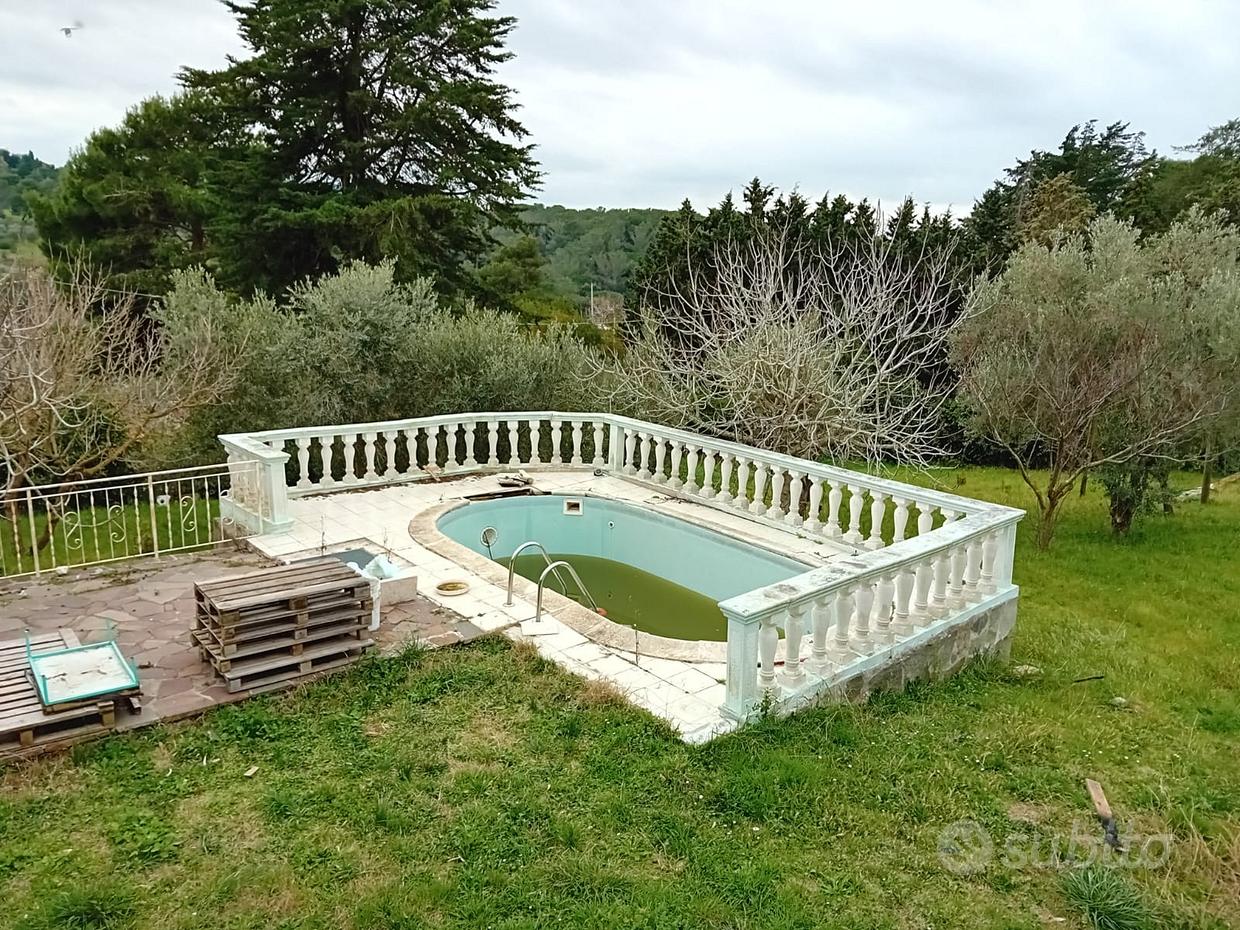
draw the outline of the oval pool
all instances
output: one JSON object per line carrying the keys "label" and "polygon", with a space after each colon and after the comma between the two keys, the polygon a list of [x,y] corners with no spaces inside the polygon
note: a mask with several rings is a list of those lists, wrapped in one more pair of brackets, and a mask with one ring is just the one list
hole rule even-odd
{"label": "oval pool", "polygon": [[[690,640],[726,640],[726,624],[717,602],[804,573],[811,565],[680,519],[627,503],[599,497],[551,494],[473,502],[443,514],[436,524],[441,533],[477,553],[506,565],[516,547],[532,539],[541,543],[552,558],[568,560],[611,621],[659,636]],[[528,551],[517,559],[516,571],[536,581],[546,564],[540,554]],[[483,529],[493,527],[497,533],[489,549],[482,541]],[[555,588],[577,600],[574,583],[566,576],[567,589]]]}

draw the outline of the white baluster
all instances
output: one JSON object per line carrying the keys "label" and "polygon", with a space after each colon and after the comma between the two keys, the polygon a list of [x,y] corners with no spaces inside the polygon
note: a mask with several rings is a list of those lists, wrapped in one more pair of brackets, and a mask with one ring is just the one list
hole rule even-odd
{"label": "white baluster", "polygon": [[542,421],[535,419],[527,421],[529,432],[530,445],[529,464],[537,465],[542,463],[541,450]]}
{"label": "white baluster", "polygon": [[683,487],[684,483],[680,476],[681,465],[684,447],[681,442],[673,440],[671,450],[671,466],[669,480],[669,486],[673,489],[677,490]]}
{"label": "white baluster", "polygon": [[968,541],[965,572],[964,576],[965,600],[967,604],[972,604],[979,600],[980,565],[982,557],[982,547],[980,538]]}
{"label": "white baluster", "polygon": [[800,505],[804,473],[797,471],[790,471],[791,479],[789,486],[789,505],[784,521],[789,526],[800,526],[804,521],[800,514]]}
{"label": "white baluster", "polygon": [[822,530],[821,514],[823,491],[823,479],[814,476],[810,476],[808,511],[804,526],[809,532],[817,534]]}
{"label": "white baluster", "polygon": [[887,572],[881,575],[875,589],[876,595],[875,605],[873,614],[876,644],[887,645],[893,642],[892,628],[893,616],[893,601],[895,590],[895,572]]}
{"label": "white baluster", "polygon": [[377,439],[377,432],[367,432],[363,434],[365,470],[364,477],[364,481],[372,481],[377,480],[378,476],[375,470],[375,443]]}
{"label": "white baluster", "polygon": [[833,607],[835,595],[828,593],[817,596],[813,602],[812,615],[812,636],[811,667],[818,675],[825,675],[830,667],[828,638],[832,622],[836,619]]}
{"label": "white baluster", "polygon": [[829,479],[828,510],[828,518],[826,528],[826,535],[831,538],[841,538],[840,514],[842,499],[842,483]]}
{"label": "white baluster", "polygon": [[631,476],[637,474],[637,468],[634,463],[635,457],[634,451],[637,440],[637,434],[630,428],[624,428],[624,462],[623,473]]}
{"label": "white baluster", "polygon": [[342,478],[342,484],[354,484],[358,481],[356,473],[356,445],[358,434],[351,433],[342,435],[344,471]]}
{"label": "white baluster", "polygon": [[715,463],[714,453],[708,449],[704,449],[702,453],[704,477],[703,482],[699,490],[699,496],[704,499],[711,499],[715,497],[716,492],[713,486]]}
{"label": "white baluster", "polygon": [[911,634],[913,629],[910,619],[910,612],[916,573],[905,568],[898,571],[895,578],[895,598],[893,618],[891,629],[892,639],[896,641]]}
{"label": "white baluster", "polygon": [[772,467],[771,486],[771,503],[765,514],[768,519],[779,520],[783,518],[782,497],[785,484],[786,470],[782,468]]}
{"label": "white baluster", "polygon": [[979,583],[979,593],[985,595],[994,594],[997,589],[994,576],[994,565],[998,550],[999,542],[998,532],[994,531],[985,536],[982,543],[982,558]]}
{"label": "white baluster", "polygon": [[908,499],[900,497],[893,498],[896,508],[894,513],[893,544],[904,540],[909,517]]}
{"label": "white baluster", "polygon": [[758,637],[760,670],[759,671],[759,689],[763,692],[772,692],[775,687],[775,657],[778,645],[778,630],[776,613],[761,617]]}
{"label": "white baluster", "polygon": [[918,502],[917,505],[919,511],[917,525],[918,535],[922,536],[930,532],[933,526],[933,520],[934,506]]}
{"label": "white baluster", "polygon": [[720,489],[716,497],[717,501],[729,505],[733,499],[731,488],[731,481],[735,458],[732,453],[721,453],[720,472]]}
{"label": "white baluster", "polygon": [[749,504],[749,481],[751,469],[750,459],[743,457],[738,457],[737,478],[737,490],[734,500],[737,507],[741,509],[747,508]]}
{"label": "white baluster", "polygon": [[949,606],[954,609],[960,609],[965,606],[964,589],[964,576],[967,554],[967,545],[957,545],[951,550],[950,557],[949,599]]}
{"label": "white baluster", "polygon": [[688,449],[686,471],[686,478],[683,487],[685,493],[691,495],[698,493],[697,476],[697,468],[699,456],[699,447],[690,445]]}
{"label": "white baluster", "polygon": [[871,522],[870,533],[865,544],[867,548],[872,550],[882,548],[884,544],[882,537],[882,528],[885,517],[887,495],[880,491],[870,491],[872,501],[870,510]]}
{"label": "white baluster", "polygon": [[313,484],[310,479],[309,468],[310,447],[311,437],[301,436],[294,439],[297,448],[298,474],[297,487],[309,487]]}
{"label": "white baluster", "polygon": [[857,586],[853,585],[840,590],[835,602],[836,612],[836,621],[833,654],[840,663],[844,662],[853,657],[850,647],[850,632],[856,596]]}
{"label": "white baluster", "polygon": [[519,442],[519,421],[513,420],[506,420],[506,430],[510,447],[508,463],[512,467],[520,464]]}
{"label": "white baluster", "polygon": [[929,607],[929,593],[933,578],[933,569],[930,559],[920,559],[917,564],[915,571],[913,605],[910,615],[910,622],[915,626],[927,626],[930,620]]}
{"label": "white baluster", "polygon": [[[934,560],[934,581],[931,598],[930,607],[931,615],[935,617],[945,617],[948,611],[948,603],[947,598],[951,567],[951,555],[949,550],[943,550],[937,554]],[[954,511],[942,509],[944,525],[953,521],[956,516]]]}
{"label": "white baluster", "polygon": [[764,496],[767,468],[765,464],[759,461],[754,461],[754,495],[753,500],[749,507],[749,511],[754,514],[762,514],[766,508]]}
{"label": "white baluster", "polygon": [[330,486],[336,483],[332,473],[332,467],[334,436],[320,436],[319,441],[319,452],[322,475],[320,481],[320,486]]}
{"label": "white baluster", "polygon": [[637,469],[634,477],[647,481],[651,476],[648,467],[650,444],[649,433],[638,431],[635,446],[637,458]]}
{"label": "white baluster", "polygon": [[572,452],[570,460],[570,464],[577,465],[583,464],[582,450],[583,436],[583,423],[580,421],[573,421],[571,425],[571,438]]}
{"label": "white baluster", "polygon": [[475,421],[467,421],[464,425],[464,452],[463,467],[468,468],[472,468],[478,465],[475,452],[475,434],[477,425]]}
{"label": "white baluster", "polygon": [[497,420],[488,421],[488,453],[487,464],[490,466],[498,466],[499,462],[498,455],[498,445],[499,423]]}
{"label": "white baluster", "polygon": [[863,581],[856,596],[856,620],[853,638],[853,649],[861,655],[869,655],[873,650],[873,642],[870,622],[872,609],[875,601],[874,581]]}
{"label": "white baluster", "polygon": [[655,468],[654,477],[656,482],[662,484],[666,484],[668,480],[665,468],[665,462],[667,450],[667,444],[665,440],[657,438],[655,446]]}
{"label": "white baluster", "polygon": [[435,451],[434,462],[439,465],[441,457],[443,461],[441,468],[451,468],[454,463],[455,449],[449,449],[448,436],[448,427],[442,426],[434,428],[434,445]]}
{"label": "white baluster", "polygon": [[804,616],[806,608],[805,604],[793,604],[789,606],[785,627],[785,651],[784,678],[787,685],[795,687],[803,680],[804,675],[801,660],[801,646],[804,634]]}
{"label": "white baluster", "polygon": [[604,431],[604,425],[600,422],[596,422],[592,424],[593,454],[592,464],[598,468],[606,464],[603,441]]}
{"label": "white baluster", "polygon": [[558,465],[563,463],[562,454],[562,421],[557,419],[550,420],[551,426],[551,454],[550,463]]}
{"label": "white baluster", "polygon": [[387,480],[393,480],[398,474],[396,463],[396,438],[399,431],[393,430],[382,431],[385,466],[383,477]]}
{"label": "white baluster", "polygon": [[845,542],[855,545],[862,543],[862,537],[860,526],[863,502],[863,491],[861,487],[849,484],[848,489],[850,493],[849,502],[849,527],[843,538]]}

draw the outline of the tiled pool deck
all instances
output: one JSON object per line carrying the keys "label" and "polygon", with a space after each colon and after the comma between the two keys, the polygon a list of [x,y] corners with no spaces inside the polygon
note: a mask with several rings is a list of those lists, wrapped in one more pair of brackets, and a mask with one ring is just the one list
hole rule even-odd
{"label": "tiled pool deck", "polygon": [[[409,523],[423,513],[469,496],[500,490],[496,475],[478,475],[352,491],[336,488],[333,493],[290,500],[288,509],[294,525],[285,533],[256,537],[250,544],[275,559],[295,559],[357,547],[386,554],[394,563],[414,569],[420,594],[459,615],[473,627],[521,640],[520,622],[534,618],[533,602],[517,597],[511,607],[505,606],[506,591],[431,550],[410,535]],[[529,637],[540,653],[568,670],[591,679],[606,679],[636,704],[669,721],[688,742],[702,742],[736,725],[721,715],[725,668],[723,662],[678,661],[598,644],[553,618],[555,633]],[[746,541],[770,547],[816,565],[853,550],[844,546],[773,527],[697,503],[661,494],[654,489],[619,478],[572,471],[539,471],[532,474],[536,489],[558,493],[593,494],[633,503],[684,518]],[[448,580],[466,580],[471,587],[464,595],[444,597],[435,594],[435,585]]]}

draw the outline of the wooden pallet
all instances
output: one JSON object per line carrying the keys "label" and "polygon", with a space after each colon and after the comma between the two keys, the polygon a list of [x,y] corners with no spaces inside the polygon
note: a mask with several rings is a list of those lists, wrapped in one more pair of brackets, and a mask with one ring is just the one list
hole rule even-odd
{"label": "wooden pallet", "polygon": [[[83,737],[105,733],[115,725],[116,699],[78,702],[71,706],[58,708],[52,713],[45,712],[34,683],[30,678],[26,649],[26,640],[0,642],[0,757],[22,753],[45,745],[69,742]],[[31,646],[38,651],[73,647],[81,644],[72,630],[62,630],[57,633],[31,636]]]}
{"label": "wooden pallet", "polygon": [[374,644],[364,634],[370,622],[372,605],[369,582],[337,560],[330,559],[273,568],[195,586],[197,609],[192,635],[204,660],[210,663],[232,692],[266,687],[351,662]]}
{"label": "wooden pallet", "polygon": [[231,652],[225,654],[207,630],[194,630],[192,634],[204,661],[208,661],[220,673],[228,671],[232,665],[259,656],[283,655],[288,656],[301,656],[308,647],[335,642],[363,640],[368,626],[353,619],[334,624],[315,627],[308,635],[295,639],[288,636],[275,636],[265,640],[253,640],[238,647],[233,645]]}
{"label": "wooden pallet", "polygon": [[374,641],[368,638],[344,637],[340,640],[308,645],[299,655],[267,654],[231,662],[228,669],[219,673],[224,680],[229,693],[255,689],[293,680],[354,662],[374,646]]}
{"label": "wooden pallet", "polygon": [[200,632],[210,643],[199,643],[221,656],[245,654],[252,644],[286,640],[292,643],[321,637],[323,627],[337,627],[346,621],[369,626],[371,603],[368,599],[347,606],[329,609],[309,614],[304,620],[294,617],[271,623],[247,627],[220,628],[201,617],[195,617],[193,632],[196,639]]}
{"label": "wooden pallet", "polygon": [[195,595],[200,610],[221,625],[226,626],[262,618],[281,610],[295,613],[342,595],[363,598],[369,596],[369,583],[347,566],[335,559],[282,566],[228,579],[196,584]]}

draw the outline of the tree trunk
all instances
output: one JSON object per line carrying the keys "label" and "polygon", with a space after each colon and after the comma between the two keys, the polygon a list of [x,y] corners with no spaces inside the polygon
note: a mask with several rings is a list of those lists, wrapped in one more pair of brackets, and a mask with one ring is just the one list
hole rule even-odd
{"label": "tree trunk", "polygon": [[1082,473],[1080,481],[1079,496],[1083,498],[1087,492],[1089,472],[1087,471]]}
{"label": "tree trunk", "polygon": [[1124,536],[1129,533],[1137,509],[1129,498],[1115,498],[1110,505],[1110,517],[1113,536]]}
{"label": "tree trunk", "polygon": [[1046,551],[1050,547],[1055,532],[1059,508],[1062,501],[1061,497],[1048,497],[1046,506],[1040,515],[1036,538],[1036,546],[1041,551]]}
{"label": "tree trunk", "polygon": [[1211,487],[1213,475],[1213,460],[1212,437],[1207,437],[1205,451],[1203,457],[1203,473],[1200,494],[1200,503],[1204,505],[1209,503],[1211,495]]}

